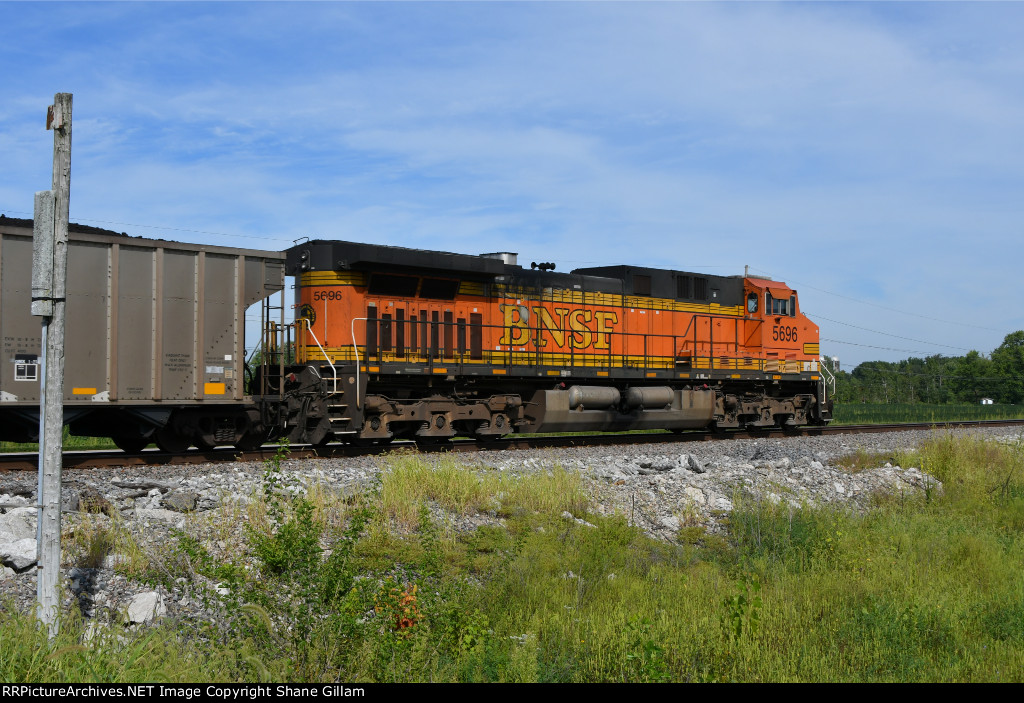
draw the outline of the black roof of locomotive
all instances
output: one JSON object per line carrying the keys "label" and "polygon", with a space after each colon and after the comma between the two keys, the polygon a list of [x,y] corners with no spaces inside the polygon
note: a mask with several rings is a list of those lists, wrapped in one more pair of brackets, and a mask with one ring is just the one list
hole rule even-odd
{"label": "black roof of locomotive", "polygon": [[[724,305],[741,305],[744,290],[743,275],[721,276],[666,269],[621,265],[614,266],[592,267],[575,269],[574,273],[587,275],[608,277],[622,280],[627,293],[635,295],[649,295],[653,297],[711,301]],[[693,280],[702,279],[706,282],[706,297],[701,298],[695,294]],[[690,277],[692,281],[684,288],[690,291],[690,295],[680,296],[679,277]],[[647,277],[647,291],[642,293],[637,291],[638,277]]]}
{"label": "black roof of locomotive", "polygon": [[286,252],[286,274],[297,275],[305,271],[360,270],[384,267],[397,270],[425,270],[441,272],[454,272],[491,278],[504,273],[506,264],[499,259],[447,252],[424,250],[393,246],[342,241],[311,240],[289,248]]}
{"label": "black roof of locomotive", "polygon": [[[743,294],[743,276],[717,276],[664,269],[621,265],[575,269],[568,273],[528,269],[491,255],[471,255],[384,245],[332,240],[312,240],[291,247],[286,252],[286,274],[294,276],[306,271],[357,270],[370,271],[384,268],[390,272],[458,276],[466,280],[497,281],[513,288],[536,289],[569,289],[624,294],[640,294],[663,298],[678,298],[677,278],[683,276],[706,279],[709,299],[727,305],[739,304]],[[648,276],[649,290],[645,293],[636,292],[637,276]]]}
{"label": "black roof of locomotive", "polygon": [[622,281],[605,277],[527,269],[494,256],[461,254],[384,245],[337,241],[313,240],[289,248],[286,253],[286,274],[297,275],[305,271],[344,270],[378,270],[383,267],[389,272],[457,276],[462,279],[488,282],[497,281],[514,288],[535,289],[551,288],[584,290],[598,292],[622,293]]}

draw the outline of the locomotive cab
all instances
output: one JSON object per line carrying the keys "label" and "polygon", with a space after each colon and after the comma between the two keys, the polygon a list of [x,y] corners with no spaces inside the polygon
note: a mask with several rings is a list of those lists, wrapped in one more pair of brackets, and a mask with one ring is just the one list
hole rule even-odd
{"label": "locomotive cab", "polygon": [[746,278],[744,288],[747,325],[747,346],[752,350],[760,350],[762,369],[775,384],[786,385],[787,374],[799,373],[808,376],[815,386],[813,419],[822,424],[831,418],[831,404],[818,368],[819,344],[819,328],[801,312],[797,291],[781,282],[757,278]]}
{"label": "locomotive cab", "polygon": [[749,346],[760,348],[764,356],[767,371],[787,371],[791,365],[794,371],[817,371],[817,357],[819,352],[818,327],[800,312],[797,292],[783,283],[765,279],[747,278],[745,282],[745,313],[748,321],[747,342]]}

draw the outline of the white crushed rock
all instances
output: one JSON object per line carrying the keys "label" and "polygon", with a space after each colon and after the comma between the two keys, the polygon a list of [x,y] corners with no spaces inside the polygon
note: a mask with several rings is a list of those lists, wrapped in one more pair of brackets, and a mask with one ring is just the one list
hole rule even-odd
{"label": "white crushed rock", "polygon": [[141,624],[163,617],[167,611],[164,596],[157,591],[147,591],[134,595],[128,604],[126,611],[126,624]]}

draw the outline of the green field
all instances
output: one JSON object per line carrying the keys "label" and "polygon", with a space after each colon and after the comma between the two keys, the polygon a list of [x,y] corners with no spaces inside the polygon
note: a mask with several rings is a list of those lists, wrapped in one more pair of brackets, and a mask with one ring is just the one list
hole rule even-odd
{"label": "green field", "polygon": [[956,421],[1024,419],[1024,406],[1014,405],[946,404],[924,404],[920,403],[888,404],[836,403],[834,410],[834,418],[832,424],[846,425],[857,424],[881,424],[905,422],[926,422],[939,424]]}
{"label": "green field", "polygon": [[[302,498],[287,497],[287,479],[269,464],[264,491],[251,502],[195,517],[175,543],[159,553],[145,554],[121,528],[86,522],[67,527],[75,535],[65,544],[69,563],[93,563],[110,549],[126,555],[117,568],[132,579],[171,586],[184,577],[193,597],[224,606],[231,625],[220,629],[191,620],[133,636],[116,624],[85,642],[75,617],[68,617],[60,638],[49,647],[28,619],[6,616],[0,624],[0,678],[5,681],[461,681],[641,682],[730,681],[1022,681],[1024,672],[1024,448],[939,435],[917,454],[895,457],[902,466],[920,466],[943,481],[946,490],[881,499],[866,516],[830,509],[794,509],[739,499],[726,535],[709,535],[690,517],[675,544],[650,540],[621,517],[593,514],[581,476],[560,470],[517,478],[502,472],[464,467],[448,456],[434,467],[412,452],[383,459],[384,474],[376,489],[360,496],[340,495],[321,485]],[[460,535],[443,516],[482,513],[502,520]],[[566,510],[591,522],[592,528],[561,517]],[[229,596],[216,595],[213,583],[229,588]]]}

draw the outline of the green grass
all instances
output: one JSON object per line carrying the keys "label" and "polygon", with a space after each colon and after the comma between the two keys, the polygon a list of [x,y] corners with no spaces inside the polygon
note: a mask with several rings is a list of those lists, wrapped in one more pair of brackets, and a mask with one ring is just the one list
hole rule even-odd
{"label": "green grass", "polygon": [[[916,452],[890,457],[905,466],[919,466],[944,482],[944,491],[880,497],[867,515],[739,500],[723,536],[687,528],[673,545],[648,538],[621,516],[589,514],[583,477],[559,470],[521,476],[461,465],[456,458],[400,453],[382,459],[383,474],[375,489],[356,496],[318,485],[304,497],[286,498],[278,491],[289,482],[270,462],[266,491],[244,506],[229,506],[204,519],[198,515],[173,550],[150,562],[150,581],[187,578],[195,596],[224,604],[232,624],[222,631],[189,620],[144,642],[84,644],[72,626],[67,639],[48,649],[18,618],[0,623],[0,675],[6,680],[144,680],[441,681],[1022,681],[1024,671],[1024,450],[1018,446],[938,435]],[[452,515],[486,517],[487,524],[467,533],[453,529]],[[231,595],[216,597],[208,587],[226,583]],[[873,456],[850,460],[852,471],[874,461]],[[589,527],[561,517],[565,510],[593,524]],[[153,649],[143,669],[138,646]]]}
{"label": "green grass", "polygon": [[1024,419],[1024,406],[1004,405],[949,405],[913,403],[895,404],[835,403],[833,425],[867,424],[879,424],[905,422],[942,423],[958,421],[1019,419]]}
{"label": "green grass", "polygon": [[[68,428],[64,426],[63,435],[63,446],[66,451],[97,450],[117,449],[112,440],[104,437],[90,437],[72,436]],[[38,443],[0,442],[0,453],[23,453],[38,452],[39,448]]]}
{"label": "green grass", "polygon": [[166,628],[142,632],[126,632],[123,627],[89,627],[73,615],[64,618],[57,636],[50,640],[34,618],[5,612],[1,628],[3,635],[0,644],[0,681],[11,684],[50,682],[57,683],[131,683],[152,682],[229,681],[238,668],[231,664],[233,656],[223,662],[219,653],[202,652],[182,642],[176,633]]}

